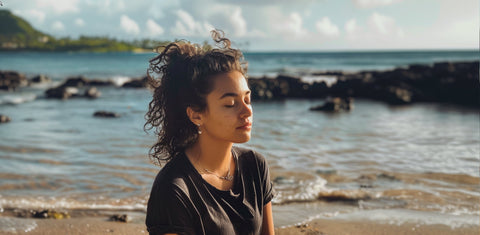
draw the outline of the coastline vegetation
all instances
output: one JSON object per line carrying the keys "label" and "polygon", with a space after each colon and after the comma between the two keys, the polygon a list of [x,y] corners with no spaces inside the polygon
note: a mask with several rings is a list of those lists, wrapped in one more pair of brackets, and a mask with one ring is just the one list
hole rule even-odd
{"label": "coastline vegetation", "polygon": [[30,23],[20,17],[15,15],[8,10],[0,10],[0,42],[0,51],[77,51],[100,52],[110,52],[133,51],[137,52],[150,51],[154,48],[159,46],[168,44],[170,41],[160,41],[148,39],[136,40],[131,42],[119,40],[105,36],[81,36],[76,39],[68,37],[56,38],[50,35],[37,30],[32,27]]}

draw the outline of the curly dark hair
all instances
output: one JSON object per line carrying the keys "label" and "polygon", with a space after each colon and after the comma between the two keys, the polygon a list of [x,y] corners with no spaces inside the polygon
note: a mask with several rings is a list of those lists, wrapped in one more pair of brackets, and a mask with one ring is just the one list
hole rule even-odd
{"label": "curly dark hair", "polygon": [[231,48],[231,41],[224,37],[223,31],[213,30],[210,35],[217,45],[217,49],[207,44],[202,46],[185,41],[176,41],[164,46],[157,48],[158,55],[149,61],[150,66],[147,72],[150,85],[153,89],[153,97],[149,105],[149,109],[145,116],[146,122],[144,126],[145,132],[154,128],[158,141],[150,148],[149,155],[152,161],[159,165],[170,160],[178,153],[183,151],[195,142],[198,137],[197,126],[192,123],[186,113],[187,106],[198,112],[204,111],[207,106],[206,97],[213,89],[214,82],[212,78],[216,75],[233,71],[239,71],[247,78],[247,64],[240,50]]}

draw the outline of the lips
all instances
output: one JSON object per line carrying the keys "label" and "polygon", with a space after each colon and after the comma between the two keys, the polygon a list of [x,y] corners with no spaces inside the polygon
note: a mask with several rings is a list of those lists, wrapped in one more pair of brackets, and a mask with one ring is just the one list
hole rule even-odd
{"label": "lips", "polygon": [[252,125],[252,123],[250,122],[248,123],[246,123],[236,128],[239,129],[251,129]]}

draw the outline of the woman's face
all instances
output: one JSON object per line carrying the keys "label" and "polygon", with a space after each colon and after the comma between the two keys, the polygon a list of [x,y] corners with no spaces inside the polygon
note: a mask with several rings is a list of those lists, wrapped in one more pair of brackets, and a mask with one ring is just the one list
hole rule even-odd
{"label": "woman's face", "polygon": [[242,73],[235,71],[217,75],[214,79],[214,90],[206,96],[207,104],[207,109],[201,113],[201,126],[202,134],[214,139],[224,141],[235,143],[242,143],[246,142],[250,139],[253,115],[250,97],[251,92],[248,86],[247,82]]}

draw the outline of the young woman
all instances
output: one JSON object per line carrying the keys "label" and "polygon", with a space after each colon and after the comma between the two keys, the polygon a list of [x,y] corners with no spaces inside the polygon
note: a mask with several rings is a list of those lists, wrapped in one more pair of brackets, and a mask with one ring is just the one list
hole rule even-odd
{"label": "young woman", "polygon": [[232,143],[243,143],[250,140],[253,116],[249,89],[246,78],[247,66],[240,51],[230,47],[230,41],[224,37],[222,32],[212,31],[212,36],[219,47],[214,49],[180,41],[165,46],[159,55],[151,60],[149,74],[154,87],[153,99],[150,103],[146,118],[146,129],[155,128],[159,140],[151,149],[150,156],[159,163],[167,162],[157,176],[153,184],[147,210],[146,224],[150,234],[274,234],[271,204],[274,192],[270,178],[267,164],[263,156],[254,151],[238,147],[234,147]]}

